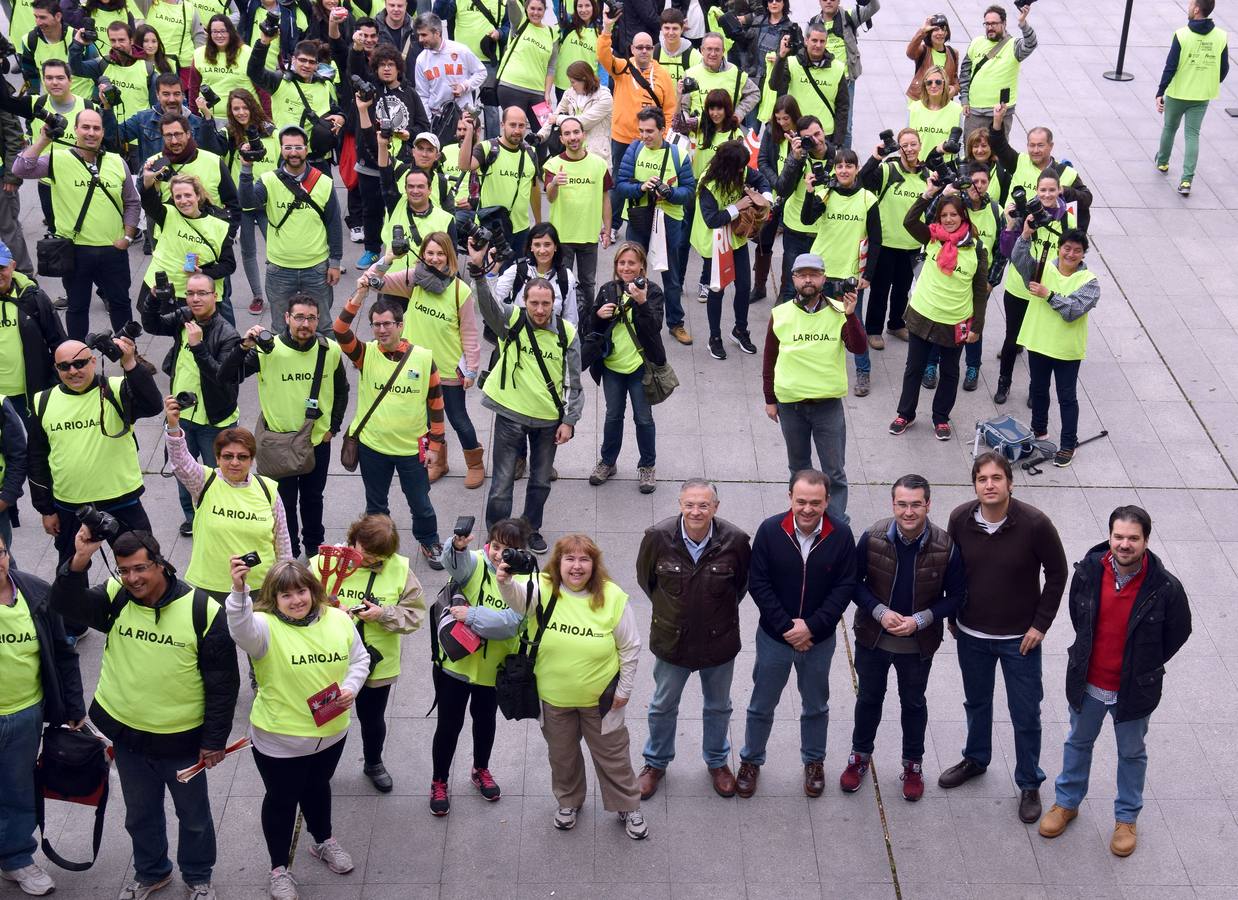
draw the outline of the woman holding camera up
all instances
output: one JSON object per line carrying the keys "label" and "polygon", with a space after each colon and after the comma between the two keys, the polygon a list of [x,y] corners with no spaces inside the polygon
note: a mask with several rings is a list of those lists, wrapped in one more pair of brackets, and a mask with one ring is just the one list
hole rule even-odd
{"label": "woman holding camera up", "polygon": [[[467,710],[472,720],[473,759],[469,779],[486,801],[495,802],[501,798],[501,789],[489,771],[490,758],[495,738],[498,701],[495,686],[498,668],[507,656],[519,649],[516,637],[524,617],[509,607],[498,589],[497,574],[507,550],[527,552],[528,524],[519,518],[505,518],[494,523],[482,550],[469,551],[472,535],[455,533],[442,560],[458,592],[448,612],[458,621],[469,627],[483,642],[478,649],[459,660],[453,660],[441,651],[434,661],[433,676],[438,717],[432,744],[432,776],[430,810],[436,816],[446,816],[450,809],[449,778],[452,763]],[[517,575],[514,580],[520,590],[524,590],[529,578]],[[456,597],[467,602],[455,605]]]}
{"label": "woman holding camera up", "polygon": [[546,8],[546,0],[525,0],[522,16],[512,18],[512,30],[497,72],[497,94],[500,108],[517,107],[523,109],[531,128],[538,120],[533,108],[544,101],[552,110],[555,105],[554,93],[556,60],[561,47],[556,26],[543,24]]}
{"label": "woman holding camera up", "polygon": [[582,736],[590,752],[600,786],[604,810],[617,813],[629,837],[639,841],[649,835],[640,807],[640,792],[631,763],[629,734],[622,715],[632,693],[641,645],[637,623],[626,593],[608,576],[598,544],[585,534],[570,534],[556,541],[546,569],[532,582],[531,599],[526,595],[526,586],[515,582],[505,563],[495,573],[502,597],[513,610],[524,615],[529,639],[539,641],[534,670],[541,704],[541,729],[547,743],[553,792],[560,806],[552,822],[558,830],[574,829],[579,811],[587,799],[585,762],[579,746]]}
{"label": "woman holding camera up", "polygon": [[944,441],[953,437],[949,418],[958,392],[960,356],[964,345],[978,341],[983,327],[988,291],[988,257],[979,232],[971,223],[966,203],[952,184],[936,204],[930,225],[923,218],[939,188],[936,174],[930,175],[923,194],[910,208],[904,222],[907,231],[925,246],[926,257],[906,315],[910,339],[897,415],[889,427],[889,433],[901,436],[914,421],[925,366],[932,348],[938,349],[940,376],[932,406],[935,438]]}
{"label": "woman holding camera up", "polygon": [[232,590],[225,605],[229,630],[235,643],[250,656],[259,688],[249,715],[254,761],[265,787],[261,813],[262,828],[271,864],[269,895],[274,900],[296,900],[299,894],[289,866],[298,806],[313,840],[309,853],[338,875],[352,871],[355,864],[333,835],[331,781],[345,746],[352,706],[370,671],[370,655],[348,614],[331,606],[321,583],[307,567],[295,561],[278,562],[266,573],[257,600],[252,600],[247,581],[250,570],[243,559],[231,559]]}
{"label": "woman holding camera up", "polygon": [[[747,165],[751,154],[743,139],[723,143],[716,151],[698,184],[697,213],[692,227],[691,245],[704,259],[703,278],[708,285],[711,275],[715,229],[725,229],[731,243],[734,263],[734,325],[730,336],[743,352],[751,355],[757,352],[748,332],[748,308],[751,285],[751,272],[747,245],[751,235],[757,233],[767,218],[772,202],[769,185],[761,174]],[[723,291],[710,290],[707,299],[707,316],[710,330],[709,351],[712,357],[719,360],[727,359],[721,336],[721,311]]]}
{"label": "woman holding camera up", "polygon": [[953,159],[960,149],[956,144],[953,149],[944,145],[952,138],[957,141],[961,136],[962,105],[956,100],[951,99],[946,87],[946,77],[943,69],[933,65],[924,72],[922,96],[909,102],[909,127],[915,130],[924,146],[941,151],[947,159]]}
{"label": "woman holding camera up", "polygon": [[589,331],[605,335],[605,354],[590,364],[589,373],[601,384],[605,401],[605,418],[600,458],[588,480],[591,485],[599,486],[616,474],[616,463],[622,445],[625,410],[630,397],[639,452],[638,479],[640,493],[652,493],[656,488],[656,433],[652,407],[644,392],[643,377],[648,365],[665,365],[666,355],[660,332],[663,319],[663,296],[660,288],[647,279],[645,252],[638,243],[625,242],[619,246],[614,259],[613,280],[604,285],[599,292],[589,319]]}
{"label": "woman holding camera up", "polygon": [[187,491],[195,508],[192,553],[184,579],[222,602],[231,588],[230,559],[254,552],[260,561],[251,567],[259,578],[275,563],[292,557],[285,513],[275,481],[251,472],[257,449],[252,433],[241,427],[226,428],[214,440],[215,469],[197,462],[190,454],[181,424],[182,400],[191,399],[182,394],[164,400],[166,445],[175,478]]}
{"label": "woman holding camera up", "polygon": [[251,50],[243,41],[229,16],[218,14],[211,17],[207,26],[207,42],[194,50],[190,90],[187,95],[194,106],[203,86],[209,88],[216,97],[211,104],[213,114],[219,116],[227,113],[227,99],[233,90],[255,91],[254,86],[246,71]]}
{"label": "woman holding camera up", "polygon": [[[798,102],[789,94],[778,98],[766,127],[762,131],[757,168],[776,192],[786,161],[792,152],[800,114]],[[767,287],[772,262],[773,246],[787,209],[793,205],[797,208],[802,204],[803,191],[799,189],[775,204],[771,217],[757,237],[752,290],[749,303],[763,301],[767,295]]]}
{"label": "woman holding camera up", "polygon": [[[569,69],[572,64],[578,61],[586,63],[595,71],[598,63],[597,41],[601,28],[601,0],[576,0],[574,12],[560,24],[561,35],[555,67],[554,85],[561,95],[572,87]],[[530,120],[531,129],[537,120]]]}
{"label": "woman holding camera up", "polygon": [[[270,119],[250,89],[233,89],[227,96],[226,130],[219,132],[225,148],[223,157],[229,168],[235,183],[239,184],[241,165],[248,155],[253,168],[253,176],[256,182],[265,172],[274,170],[280,158],[281,148]],[[256,315],[261,313],[264,305],[264,278],[260,269],[255,234],[260,230],[265,239],[267,223],[265,210],[261,208],[243,209],[238,228],[243,267],[252,295],[249,311]]]}
{"label": "woman holding camera up", "polygon": [[[361,554],[361,564],[340,583],[336,594],[328,600],[354,616],[357,630],[371,658],[368,679],[356,694],[355,706],[359,722],[363,749],[364,773],[378,791],[388,794],[393,788],[393,781],[383,762],[383,751],[387,734],[385,715],[391,689],[401,673],[401,637],[417,630],[422,623],[426,610],[422,586],[413,571],[408,557],[399,554],[399,534],[390,516],[375,514],[364,516],[350,524],[345,541],[347,546]],[[311,572],[323,582],[324,557],[315,554],[307,563]],[[334,577],[327,575],[330,586],[335,587]]]}
{"label": "woman holding camera up", "polygon": [[906,55],[916,66],[915,74],[906,91],[907,97],[912,101],[921,99],[924,93],[924,85],[930,69],[940,68],[945,82],[944,88],[947,99],[953,98],[961,91],[958,75],[959,53],[948,44],[951,34],[948,20],[945,15],[938,14],[928,18],[918,30],[907,46]]}

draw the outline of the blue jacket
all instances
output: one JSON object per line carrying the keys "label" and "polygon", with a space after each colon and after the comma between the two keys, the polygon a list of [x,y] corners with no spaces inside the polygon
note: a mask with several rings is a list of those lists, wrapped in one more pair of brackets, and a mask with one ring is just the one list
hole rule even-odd
{"label": "blue jacket", "polygon": [[[119,137],[122,142],[137,142],[139,155],[142,162],[163,151],[163,142],[159,121],[165,113],[161,106],[155,105],[130,117],[119,124]],[[217,130],[196,114],[190,112],[187,105],[182,105],[182,112],[188,120],[196,142],[201,149],[222,153],[218,146]]]}
{"label": "blue jacket", "polygon": [[[667,167],[668,173],[676,178],[669,201],[677,205],[686,206],[692,203],[696,187],[696,181],[689,161],[680,155],[677,147],[669,146],[670,156]],[[616,179],[616,189],[621,197],[629,201],[640,200],[644,195],[640,182],[635,180],[634,171],[637,156],[644,145],[642,141],[636,140],[626,149],[620,162]]]}

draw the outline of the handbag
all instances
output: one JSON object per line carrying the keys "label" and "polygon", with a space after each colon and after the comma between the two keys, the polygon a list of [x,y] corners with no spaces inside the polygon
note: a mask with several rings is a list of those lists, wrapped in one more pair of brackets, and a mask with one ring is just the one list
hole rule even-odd
{"label": "handbag", "polygon": [[304,475],[313,471],[315,464],[314,446],[311,439],[314,425],[321,416],[321,411],[318,406],[318,398],[321,388],[327,347],[324,339],[319,338],[318,351],[310,392],[306,402],[305,420],[296,432],[277,432],[269,429],[264,414],[260,411],[254,430],[254,435],[257,446],[256,460],[259,472],[263,475],[275,479]]}
{"label": "handbag", "polygon": [[[36,764],[35,777],[35,803],[36,823],[40,833],[42,850],[49,860],[62,869],[79,872],[89,870],[97,858],[101,844],[106,807],[109,793],[109,774],[113,753],[105,738],[92,730],[74,730],[62,727],[48,726],[43,733],[42,748]],[[92,839],[92,859],[84,863],[70,862],[57,854],[45,834],[45,802],[47,798],[94,807],[96,811]]]}
{"label": "handbag", "polygon": [[680,383],[675,372],[669,363],[655,364],[649,362],[638,340],[630,319],[625,315],[621,316],[644,367],[642,378],[642,385],[647,401],[652,405],[656,405],[666,400]]}
{"label": "handbag", "polygon": [[978,456],[982,445],[1001,454],[1012,463],[1032,454],[1035,448],[1035,435],[1028,426],[1009,415],[1002,415],[994,418],[977,422],[973,451],[973,457]]}
{"label": "handbag", "polygon": [[[464,597],[455,581],[450,579],[440,591],[429,611],[432,658],[435,665],[441,666],[444,659],[458,662],[480,649],[484,641],[466,624],[455,619],[449,611],[452,606],[469,606],[468,600]],[[483,571],[483,586],[489,574]]]}
{"label": "handbag", "polygon": [[[537,629],[532,643],[527,638],[527,633],[521,636],[519,651],[507,656],[498,668],[495,685],[499,709],[508,720],[534,719],[540,717],[541,707],[534,668],[539,645],[557,602],[558,592],[554,591],[544,611],[539,603],[536,615]],[[530,579],[527,589],[531,598],[533,583]]]}
{"label": "handbag", "polygon": [[405,366],[413,348],[410,344],[386,383],[380,390],[374,401],[353,432],[346,434],[342,442],[340,458],[341,463],[348,472],[355,472],[359,464],[359,435],[375,411],[378,405],[391,389],[399,375]]}
{"label": "handbag", "polygon": [[756,237],[771,217],[771,205],[761,206],[754,205],[740,211],[739,215],[731,224],[731,229],[734,236],[751,240]]}

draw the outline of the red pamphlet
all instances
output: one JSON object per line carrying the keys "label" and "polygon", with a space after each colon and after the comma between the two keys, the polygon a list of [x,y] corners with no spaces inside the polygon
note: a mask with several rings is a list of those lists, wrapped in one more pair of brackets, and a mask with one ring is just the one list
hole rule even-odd
{"label": "red pamphlet", "polygon": [[311,711],[315,724],[320,727],[345,712],[345,708],[337,703],[340,693],[339,685],[333,682],[329,686],[307,698],[307,703]]}

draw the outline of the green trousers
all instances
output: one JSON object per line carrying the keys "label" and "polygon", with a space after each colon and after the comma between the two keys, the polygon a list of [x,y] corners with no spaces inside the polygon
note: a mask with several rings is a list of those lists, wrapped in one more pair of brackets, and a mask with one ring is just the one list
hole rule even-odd
{"label": "green trousers", "polygon": [[1185,154],[1182,173],[1182,181],[1192,181],[1198,159],[1199,139],[1202,123],[1210,101],[1186,101],[1164,96],[1164,121],[1156,161],[1158,165],[1167,165],[1171,156],[1174,142],[1180,124],[1185,117]]}

